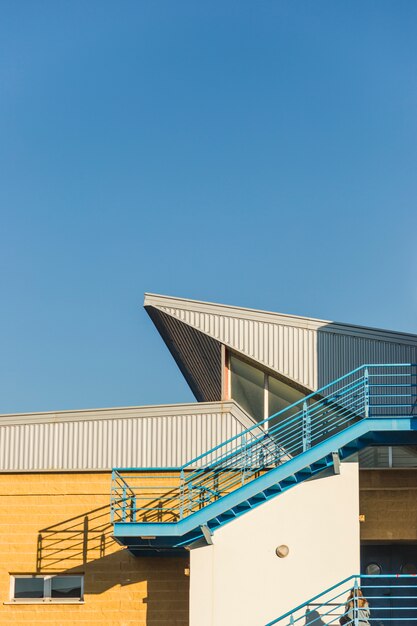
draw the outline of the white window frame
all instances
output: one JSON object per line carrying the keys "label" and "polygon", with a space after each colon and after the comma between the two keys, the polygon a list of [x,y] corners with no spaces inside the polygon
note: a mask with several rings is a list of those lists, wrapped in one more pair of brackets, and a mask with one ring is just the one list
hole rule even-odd
{"label": "white window frame", "polygon": [[[50,575],[34,574],[10,574],[10,604],[79,604],[84,602],[84,574],[54,574]],[[75,577],[81,579],[81,594],[79,598],[68,598],[52,597],[52,579],[57,577],[63,578],[66,577]],[[44,580],[44,598],[15,598],[15,580],[21,578],[39,578]]]}

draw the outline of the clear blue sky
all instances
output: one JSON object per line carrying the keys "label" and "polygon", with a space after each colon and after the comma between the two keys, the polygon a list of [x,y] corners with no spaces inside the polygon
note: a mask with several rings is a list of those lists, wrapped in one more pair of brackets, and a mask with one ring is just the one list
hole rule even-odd
{"label": "clear blue sky", "polygon": [[0,0],[0,413],[189,401],[193,398],[142,306],[143,292],[147,291],[408,331],[417,333],[417,3],[413,0],[188,1]]}

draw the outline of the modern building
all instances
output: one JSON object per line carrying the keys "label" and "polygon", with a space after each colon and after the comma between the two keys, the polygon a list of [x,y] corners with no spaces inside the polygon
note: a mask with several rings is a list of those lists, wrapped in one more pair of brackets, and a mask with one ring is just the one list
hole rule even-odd
{"label": "modern building", "polygon": [[195,403],[155,406],[6,415],[0,417],[1,536],[0,541],[0,625],[67,626],[264,626],[268,624],[338,624],[344,611],[353,625],[358,616],[344,608],[349,591],[361,586],[371,605],[371,624],[417,624],[417,335],[157,295],[145,295],[145,308],[197,399]]}

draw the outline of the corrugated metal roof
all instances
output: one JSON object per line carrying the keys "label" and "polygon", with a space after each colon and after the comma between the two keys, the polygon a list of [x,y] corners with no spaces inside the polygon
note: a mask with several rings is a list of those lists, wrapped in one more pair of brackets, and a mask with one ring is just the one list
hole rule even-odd
{"label": "corrugated metal roof", "polygon": [[[417,362],[417,335],[295,316],[150,294],[145,294],[145,306],[148,311],[156,310],[207,336],[276,372],[282,376],[312,390],[316,389],[356,367],[366,362]],[[187,348],[177,339],[176,350],[182,360],[187,361]],[[198,363],[192,367],[199,367]]]}
{"label": "corrugated metal roof", "polygon": [[91,410],[6,415],[0,416],[0,472],[60,471],[104,471],[116,467],[174,467],[179,466],[244,430],[254,423],[235,402],[207,403]]}

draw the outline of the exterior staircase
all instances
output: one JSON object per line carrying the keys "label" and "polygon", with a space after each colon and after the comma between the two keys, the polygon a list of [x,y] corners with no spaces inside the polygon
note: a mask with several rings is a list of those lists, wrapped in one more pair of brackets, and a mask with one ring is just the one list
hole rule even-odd
{"label": "exterior staircase", "polygon": [[[368,623],[376,626],[401,626],[417,624],[417,579],[415,575],[353,575],[319,594],[278,618],[270,622],[265,626],[317,626],[332,625],[339,626],[340,620],[344,618],[346,626],[362,626],[359,610],[362,594],[366,599],[368,603],[369,614]],[[350,604],[346,603],[350,597]]]}
{"label": "exterior staircase", "polygon": [[417,444],[417,364],[375,364],[361,366],[276,414],[178,468],[160,471],[143,468],[117,468],[112,471],[111,510],[115,538],[133,553],[177,551],[202,541],[211,543],[211,535],[216,529],[302,482],[328,471],[339,471],[339,462],[369,445],[396,445]]}

